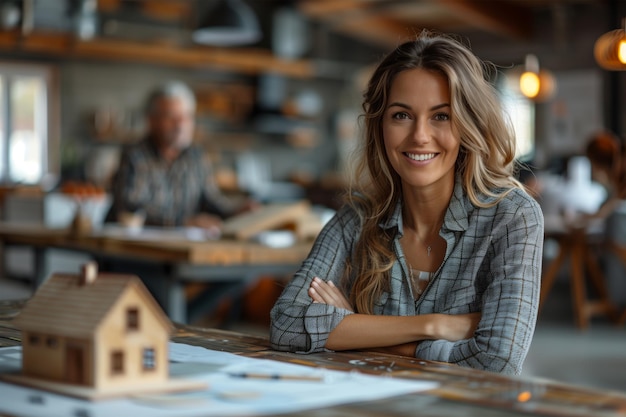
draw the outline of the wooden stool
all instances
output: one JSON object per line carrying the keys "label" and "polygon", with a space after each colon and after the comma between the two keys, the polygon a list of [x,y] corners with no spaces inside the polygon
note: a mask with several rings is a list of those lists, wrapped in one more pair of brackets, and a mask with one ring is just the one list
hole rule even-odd
{"label": "wooden stool", "polygon": [[[611,239],[607,244],[609,250],[613,252],[626,267],[626,247],[622,246],[618,244]],[[626,324],[626,307],[622,312],[617,321],[618,325],[622,325]]]}
{"label": "wooden stool", "polygon": [[[581,329],[587,329],[590,317],[597,315],[604,315],[613,321],[618,321],[618,310],[610,300],[604,276],[597,262],[593,249],[595,245],[589,242],[587,234],[584,229],[573,229],[566,232],[546,235],[557,240],[559,245],[559,252],[556,258],[545,271],[542,278],[539,309],[541,310],[563,264],[569,257],[570,261],[570,277],[572,301],[576,325]],[[586,278],[591,283],[599,298],[595,300],[591,300],[587,297]]]}

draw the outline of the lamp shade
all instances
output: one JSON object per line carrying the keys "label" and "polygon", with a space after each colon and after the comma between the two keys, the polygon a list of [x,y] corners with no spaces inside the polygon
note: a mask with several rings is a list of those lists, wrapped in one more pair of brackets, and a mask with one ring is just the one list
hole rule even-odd
{"label": "lamp shade", "polygon": [[215,46],[233,46],[251,44],[260,40],[262,36],[259,26],[258,20],[254,12],[247,4],[240,0],[220,0],[216,6],[209,10],[206,16],[198,28],[193,31],[192,38],[194,42],[204,44]]}
{"label": "lamp shade", "polygon": [[534,73],[524,72],[520,77],[520,90],[524,96],[536,102],[542,102],[551,98],[556,93],[556,82],[554,77],[550,71],[541,69],[538,73]]}
{"label": "lamp shade", "polygon": [[608,32],[599,37],[595,43],[594,48],[594,55],[597,63],[603,68],[609,70],[626,70],[626,30],[623,28]]}
{"label": "lamp shade", "polygon": [[552,73],[545,69],[540,69],[538,58],[534,55],[530,54],[525,57],[525,64],[508,71],[507,76],[507,83],[512,90],[520,93],[527,98],[535,102],[542,102],[551,98],[556,93],[556,81]]}

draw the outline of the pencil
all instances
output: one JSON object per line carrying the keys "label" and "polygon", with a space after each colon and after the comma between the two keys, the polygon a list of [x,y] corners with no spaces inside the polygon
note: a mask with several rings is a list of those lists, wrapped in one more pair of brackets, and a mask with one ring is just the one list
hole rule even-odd
{"label": "pencil", "polygon": [[229,376],[238,378],[255,379],[281,380],[302,381],[315,381],[319,382],[325,380],[320,376],[315,376],[293,375],[271,374],[247,373],[229,373]]}

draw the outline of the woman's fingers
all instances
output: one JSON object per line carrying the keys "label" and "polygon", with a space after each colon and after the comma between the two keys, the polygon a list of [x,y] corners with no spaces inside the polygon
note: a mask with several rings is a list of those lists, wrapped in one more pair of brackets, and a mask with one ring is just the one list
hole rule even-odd
{"label": "woman's fingers", "polygon": [[314,288],[309,288],[308,293],[309,295],[312,299],[314,303],[325,303],[324,299],[317,293]]}
{"label": "woman's fingers", "polygon": [[336,287],[332,281],[326,282],[317,277],[315,277],[312,282],[309,290],[309,294],[314,302],[319,302],[338,307],[352,310],[352,307],[341,291]]}
{"label": "woman's fingers", "polygon": [[328,304],[332,304],[335,299],[332,290],[326,282],[316,277],[312,280],[311,287],[315,292],[322,300]]}

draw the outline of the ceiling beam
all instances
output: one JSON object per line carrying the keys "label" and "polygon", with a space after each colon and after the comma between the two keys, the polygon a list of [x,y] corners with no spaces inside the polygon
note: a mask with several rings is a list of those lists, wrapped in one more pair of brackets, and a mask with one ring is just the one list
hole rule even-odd
{"label": "ceiling beam", "polygon": [[[309,17],[320,21],[333,30],[381,46],[395,46],[402,40],[412,36],[423,28],[429,28],[446,31],[454,27],[457,32],[474,29],[504,37],[523,40],[531,38],[533,19],[532,9],[514,3],[501,1],[494,8],[495,1],[490,2],[482,0],[340,0],[300,0],[298,4],[299,10]],[[402,10],[409,11],[405,15]]]}
{"label": "ceiling beam", "polygon": [[356,17],[352,17],[332,26],[335,30],[383,47],[394,47],[418,33],[418,28],[414,25],[405,23],[392,18],[387,18],[383,16],[366,15]]}
{"label": "ceiling beam", "polygon": [[493,34],[522,40],[530,38],[532,34],[533,18],[532,11],[527,7],[522,7],[510,2],[499,1],[495,6],[495,2],[488,2],[477,0],[431,0],[447,10],[452,15],[456,18],[464,21],[467,25]]}
{"label": "ceiling beam", "polygon": [[310,17],[317,18],[328,18],[342,13],[363,10],[365,9],[368,2],[373,1],[361,0],[303,0],[297,3],[300,11]]}
{"label": "ceiling beam", "polygon": [[395,46],[399,43],[415,33],[414,25],[396,19],[377,12],[377,7],[385,4],[383,0],[303,0],[298,3],[298,7],[301,12],[310,18],[319,20],[332,30],[364,41],[373,44],[384,47]]}

